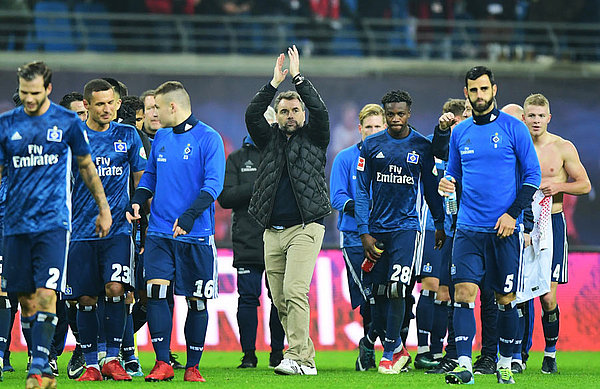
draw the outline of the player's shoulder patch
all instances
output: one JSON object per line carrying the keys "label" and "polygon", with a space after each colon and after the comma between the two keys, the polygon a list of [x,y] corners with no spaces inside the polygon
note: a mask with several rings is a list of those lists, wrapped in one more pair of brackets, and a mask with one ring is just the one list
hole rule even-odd
{"label": "player's shoulder patch", "polygon": [[139,150],[139,156],[144,159],[147,159],[147,155],[144,147],[142,145]]}

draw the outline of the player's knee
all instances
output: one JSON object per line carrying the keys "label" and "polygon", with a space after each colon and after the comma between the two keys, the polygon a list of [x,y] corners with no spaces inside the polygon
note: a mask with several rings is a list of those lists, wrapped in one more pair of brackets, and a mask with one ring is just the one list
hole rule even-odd
{"label": "player's knee", "polygon": [[167,293],[168,285],[164,284],[155,284],[149,283],[148,282],[146,291],[148,299],[166,299],[167,297]]}
{"label": "player's knee", "polygon": [[125,294],[125,290],[124,285],[118,282],[110,282],[105,285],[105,289],[106,297],[117,297],[122,296]]}
{"label": "player's knee", "polygon": [[207,307],[207,303],[206,299],[193,298],[187,297],[186,299],[189,311],[190,310],[201,312],[206,311]]}
{"label": "player's knee", "polygon": [[424,277],[421,282],[422,291],[423,290],[427,290],[435,292],[439,289],[439,279],[434,277]]}
{"label": "player's knee", "polygon": [[387,285],[386,286],[386,297],[389,299],[400,299],[405,297],[406,291],[406,286],[403,284],[397,281],[388,281]]}
{"label": "player's knee", "polygon": [[438,289],[437,296],[436,294],[436,299],[440,301],[450,301],[450,295],[448,287],[444,286],[440,286]]}
{"label": "player's knee", "polygon": [[38,310],[46,311],[50,311],[55,309],[56,299],[56,291],[50,289],[40,288],[36,291],[35,297],[36,303]]}
{"label": "player's knee", "polygon": [[499,307],[501,305],[506,306],[510,304],[514,305],[513,302],[515,301],[516,297],[515,293],[511,293],[503,295],[499,294],[496,294],[496,301]]}
{"label": "player's knee", "polygon": [[555,299],[553,295],[550,293],[548,293],[540,297],[540,300],[542,308],[546,312],[554,310],[557,304]]}
{"label": "player's knee", "polygon": [[129,292],[126,294],[125,303],[128,304],[133,304],[135,302],[134,297],[134,296],[133,292]]}
{"label": "player's knee", "polygon": [[90,306],[98,304],[97,303],[98,297],[86,296],[82,296],[77,299],[78,305]]}
{"label": "player's knee", "polygon": [[243,307],[254,308],[260,306],[259,296],[258,296],[251,294],[240,294],[239,298],[238,299],[238,309],[239,307]]}
{"label": "player's knee", "polygon": [[477,286],[473,284],[474,285],[464,284],[455,284],[455,301],[460,302],[464,302],[469,303],[474,302],[477,295]]}

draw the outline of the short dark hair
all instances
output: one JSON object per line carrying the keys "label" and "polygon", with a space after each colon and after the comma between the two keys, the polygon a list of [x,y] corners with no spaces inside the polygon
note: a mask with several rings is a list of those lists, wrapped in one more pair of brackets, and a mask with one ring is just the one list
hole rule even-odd
{"label": "short dark hair", "polygon": [[104,91],[113,89],[113,87],[110,83],[103,79],[94,79],[86,83],[84,87],[84,91],[83,96],[86,101],[91,102],[92,94],[94,92]]}
{"label": "short dark hair", "polygon": [[73,91],[63,96],[59,104],[64,107],[68,109],[72,109],[71,108],[70,106],[72,102],[79,101],[83,101],[83,96],[81,93]]}
{"label": "short dark hair", "polygon": [[465,109],[465,104],[466,104],[464,99],[457,99],[449,98],[444,104],[442,109],[443,113],[451,112],[456,116],[462,116],[463,113]]}
{"label": "short dark hair", "polygon": [[182,83],[178,81],[167,81],[154,90],[154,94],[155,96],[160,94],[161,95],[167,94],[171,92],[181,90],[185,90],[185,89]]}
{"label": "short dark hair", "polygon": [[281,100],[285,99],[286,100],[291,100],[296,99],[300,102],[303,112],[305,109],[305,105],[299,94],[297,92],[289,90],[290,91],[281,92],[276,98],[274,104],[274,108],[277,113],[278,110],[278,106]]}
{"label": "short dark hair", "polygon": [[51,82],[52,76],[52,70],[42,61],[36,61],[25,64],[17,69],[17,74],[18,78],[22,78],[27,81],[31,81],[37,76],[43,76],[44,86],[46,89]]}
{"label": "short dark hair", "polygon": [[128,89],[125,84],[113,78],[107,77],[106,78],[102,78],[102,80],[104,80],[108,82],[113,88],[120,98],[124,97],[128,95]]}
{"label": "short dark hair", "polygon": [[409,93],[405,91],[399,90],[390,91],[384,95],[381,101],[382,105],[384,106],[389,103],[396,103],[405,102],[410,110],[412,103],[412,99]]}
{"label": "short dark hair", "polygon": [[135,96],[125,96],[122,100],[121,108],[125,107],[129,107],[130,108],[135,112],[139,110],[143,110],[144,108],[144,104],[142,100],[139,97]]}
{"label": "short dark hair", "polygon": [[467,86],[468,80],[475,80],[484,75],[488,76],[491,83],[491,85],[495,85],[495,79],[492,70],[484,66],[476,66],[467,71],[467,72],[465,76],[465,86]]}

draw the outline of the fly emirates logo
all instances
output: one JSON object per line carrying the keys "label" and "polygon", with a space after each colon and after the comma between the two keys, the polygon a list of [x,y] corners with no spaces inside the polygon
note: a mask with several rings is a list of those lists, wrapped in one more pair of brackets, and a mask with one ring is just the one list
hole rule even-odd
{"label": "fly emirates logo", "polygon": [[399,184],[414,185],[414,178],[410,175],[402,174],[402,167],[394,165],[388,165],[388,173],[381,172],[377,172],[376,179],[377,182]]}
{"label": "fly emirates logo", "polygon": [[24,156],[14,156],[12,157],[14,169],[23,168],[41,166],[53,165],[59,162],[59,154],[43,154],[43,145],[29,144],[28,147],[28,155]]}
{"label": "fly emirates logo", "polygon": [[119,176],[123,174],[123,166],[111,166],[111,158],[105,157],[96,157],[95,160],[96,169],[99,177],[112,176]]}

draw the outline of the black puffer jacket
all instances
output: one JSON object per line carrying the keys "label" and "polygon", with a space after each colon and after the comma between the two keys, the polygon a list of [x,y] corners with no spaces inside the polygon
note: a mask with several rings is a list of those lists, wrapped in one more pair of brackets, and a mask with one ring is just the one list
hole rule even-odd
{"label": "black puffer jacket", "polygon": [[[263,155],[249,208],[249,212],[261,226],[267,227],[269,222],[283,166],[287,165],[290,179],[299,210],[304,224],[319,220],[331,213],[331,208],[325,178],[326,151],[330,139],[328,111],[320,96],[311,83],[306,79],[295,86],[309,113],[308,121],[289,138],[280,130],[278,124],[269,125],[263,115],[267,107],[271,102],[277,90],[269,83],[256,94],[247,109],[245,118],[248,132]],[[288,163],[284,165],[284,157]]]}
{"label": "black puffer jacket", "polygon": [[218,199],[219,203],[223,208],[232,209],[232,238],[234,259],[233,266],[237,268],[246,265],[255,265],[264,267],[263,242],[262,236],[263,230],[248,213],[248,208],[252,194],[253,186],[257,176],[258,168],[261,160],[260,152],[248,136],[244,141],[243,146],[230,154],[227,159],[225,177],[223,189]]}

